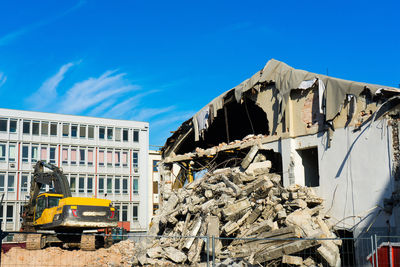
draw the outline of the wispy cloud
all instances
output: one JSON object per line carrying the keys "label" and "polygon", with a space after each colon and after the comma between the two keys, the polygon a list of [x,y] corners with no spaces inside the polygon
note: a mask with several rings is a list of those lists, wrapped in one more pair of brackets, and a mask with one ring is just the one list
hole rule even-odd
{"label": "wispy cloud", "polygon": [[140,110],[136,116],[135,114],[135,120],[140,120],[138,121],[147,120],[154,117],[155,116],[165,113],[167,113],[175,109],[175,106],[167,106],[169,107],[157,108],[144,108]]}
{"label": "wispy cloud", "polygon": [[9,44],[16,39],[22,36],[23,35],[28,33],[50,23],[54,22],[54,21],[63,17],[77,9],[81,7],[87,1],[81,0],[79,2],[72,7],[61,13],[43,20],[25,26],[17,30],[7,34],[2,37],[0,37],[0,46],[4,46]]}
{"label": "wispy cloud", "polygon": [[0,72],[0,87],[2,87],[5,83],[7,79],[7,75],[6,77],[3,72]]}

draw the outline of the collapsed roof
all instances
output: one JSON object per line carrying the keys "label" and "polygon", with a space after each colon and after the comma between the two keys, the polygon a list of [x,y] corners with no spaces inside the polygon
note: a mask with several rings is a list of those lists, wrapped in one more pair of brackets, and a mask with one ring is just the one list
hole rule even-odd
{"label": "collapsed roof", "polygon": [[[191,118],[183,123],[166,142],[162,150],[164,157],[171,155],[184,153],[192,151],[197,147],[211,147],[223,142],[229,142],[237,139],[242,140],[247,134],[260,134],[268,136],[277,136],[289,129],[285,117],[297,111],[289,110],[288,101],[294,98],[291,94],[295,90],[314,90],[313,109],[318,111],[313,111],[312,125],[317,120],[326,126],[338,116],[349,97],[357,97],[362,96],[376,102],[389,98],[400,93],[399,89],[391,87],[344,80],[293,68],[282,62],[273,59],[266,63],[265,67],[237,86],[225,92],[206,105]],[[320,127],[316,131],[325,130],[329,127]]]}

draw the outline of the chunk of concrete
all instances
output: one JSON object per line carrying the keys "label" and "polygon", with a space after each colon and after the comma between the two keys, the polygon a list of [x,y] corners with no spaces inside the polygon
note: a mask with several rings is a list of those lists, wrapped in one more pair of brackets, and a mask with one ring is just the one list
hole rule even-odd
{"label": "chunk of concrete", "polygon": [[265,161],[261,162],[251,163],[248,167],[245,172],[245,174],[250,175],[258,175],[268,173],[271,167],[272,166],[271,161]]}
{"label": "chunk of concrete", "polygon": [[250,150],[246,156],[243,160],[241,164],[241,166],[243,169],[247,169],[250,164],[253,160],[257,153],[259,149],[258,146],[253,146]]}
{"label": "chunk of concrete", "polygon": [[153,258],[158,258],[163,256],[164,254],[164,250],[159,246],[158,246],[151,248],[147,249],[147,252],[146,253],[148,257]]}
{"label": "chunk of concrete", "polygon": [[228,206],[227,208],[223,209],[223,213],[228,219],[228,221],[230,217],[234,217],[237,214],[251,207],[251,203],[246,199],[242,199]]}
{"label": "chunk of concrete", "polygon": [[301,266],[303,264],[303,260],[302,258],[297,256],[283,255],[282,259],[282,263],[285,264]]}
{"label": "chunk of concrete", "polygon": [[167,247],[163,249],[165,253],[165,256],[170,259],[176,263],[182,263],[186,261],[187,259],[187,255],[186,257],[185,253],[184,253],[177,249],[173,247]]}

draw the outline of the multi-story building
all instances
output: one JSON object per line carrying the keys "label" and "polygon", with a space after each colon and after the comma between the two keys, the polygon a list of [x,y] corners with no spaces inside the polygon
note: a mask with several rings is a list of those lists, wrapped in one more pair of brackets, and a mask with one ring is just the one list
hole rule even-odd
{"label": "multi-story building", "polygon": [[147,230],[149,223],[147,194],[148,190],[148,146],[149,134],[147,122],[142,122],[57,114],[4,109],[0,109],[0,194],[4,194],[4,202],[0,209],[0,217],[2,224],[2,229],[11,230],[19,230],[21,222],[20,212],[29,195],[30,182],[33,174],[33,167],[38,160],[46,161],[61,167],[69,182],[73,196],[103,198],[110,199],[118,209],[120,221],[129,222],[131,231],[142,232]]}
{"label": "multi-story building", "polygon": [[161,158],[161,152],[159,151],[149,150],[149,166],[148,164],[149,170],[149,184],[148,203],[152,203],[148,206],[148,212],[150,219],[155,213],[155,212],[159,207],[160,202],[159,191],[160,175],[158,169],[158,163],[160,162]]}

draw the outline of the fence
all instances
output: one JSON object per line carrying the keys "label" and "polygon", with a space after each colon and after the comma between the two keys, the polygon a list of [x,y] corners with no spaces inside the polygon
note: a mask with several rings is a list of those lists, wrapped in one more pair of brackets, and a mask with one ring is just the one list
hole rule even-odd
{"label": "fence", "polygon": [[[336,245],[339,259],[335,262],[343,266],[400,267],[400,237],[390,236],[372,236],[368,238],[326,238],[322,239],[302,238],[236,238],[205,236],[152,236],[129,233],[125,235],[111,235],[108,239],[113,241],[114,245],[107,249],[96,249],[96,251],[87,251],[79,250],[79,240],[84,235],[67,233],[61,234],[69,237],[70,246],[66,247],[62,240],[51,238],[51,234],[46,237],[46,242],[41,242],[48,247],[41,250],[26,250],[26,240],[38,234],[32,232],[30,237],[18,232],[11,232],[2,241],[1,266],[7,267],[16,266],[43,266],[47,267],[76,266],[133,266],[146,264],[155,265],[164,263],[190,265],[195,263],[200,266],[223,266],[241,263],[251,266],[333,266],[326,255],[335,257],[334,249]],[[143,251],[139,245],[148,242],[158,245]],[[104,234],[96,234],[96,241],[104,239]],[[103,246],[108,244],[97,242],[96,246]],[[322,246],[328,250],[323,251]]]}

